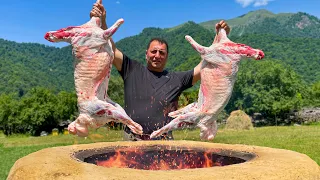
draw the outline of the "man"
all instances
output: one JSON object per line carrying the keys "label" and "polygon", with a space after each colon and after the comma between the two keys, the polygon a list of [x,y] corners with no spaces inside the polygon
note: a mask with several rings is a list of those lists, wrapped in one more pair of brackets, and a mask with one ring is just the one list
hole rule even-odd
{"label": "man", "polygon": [[[125,111],[132,119],[143,127],[143,134],[139,135],[132,133],[128,127],[124,128],[124,140],[129,140],[133,141],[142,140],[150,140],[149,135],[154,131],[161,128],[173,119],[167,116],[169,112],[177,110],[179,95],[186,89],[192,87],[196,82],[200,80],[200,75],[201,61],[193,70],[182,72],[169,72],[164,69],[168,58],[169,48],[167,42],[160,38],[153,38],[149,43],[145,54],[147,66],[145,66],[134,60],[132,60],[115,47],[113,41],[113,49],[115,53],[113,64],[120,74],[124,81]],[[90,13],[90,16],[101,17],[102,23],[101,29],[107,29],[106,20],[106,11],[101,3],[95,3]],[[230,30],[229,26],[223,21],[216,24],[216,29],[224,28],[228,34]],[[164,139],[168,140],[173,139],[172,132],[169,132],[157,138],[158,139]]]}

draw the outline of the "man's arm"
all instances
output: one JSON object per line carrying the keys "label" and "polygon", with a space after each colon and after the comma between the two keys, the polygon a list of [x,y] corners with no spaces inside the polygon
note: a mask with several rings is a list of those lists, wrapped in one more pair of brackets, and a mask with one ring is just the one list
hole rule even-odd
{"label": "man's arm", "polygon": [[193,85],[198,82],[201,78],[200,73],[202,63],[202,59],[201,62],[194,68],[194,72],[192,81],[192,85]]}
{"label": "man's arm", "polygon": [[[202,60],[194,69],[193,79],[192,81],[192,85],[193,85],[198,82],[201,78],[200,73],[202,62]],[[215,25],[216,31],[217,34],[219,32],[217,31],[221,28],[225,29],[225,30],[227,34],[228,35],[230,31],[230,28],[227,23],[223,20],[220,21],[220,22]]]}
{"label": "man's arm", "polygon": [[[93,17],[100,17],[101,19],[101,28],[105,30],[107,29],[106,18],[106,11],[103,5],[102,4],[102,0],[100,3],[96,3],[94,4],[92,9],[90,13],[90,18]],[[115,58],[114,56],[113,64],[119,72],[120,70],[121,72],[123,60],[123,55],[121,51],[117,49],[114,42],[112,38],[110,38],[112,44],[112,48],[114,52]]]}

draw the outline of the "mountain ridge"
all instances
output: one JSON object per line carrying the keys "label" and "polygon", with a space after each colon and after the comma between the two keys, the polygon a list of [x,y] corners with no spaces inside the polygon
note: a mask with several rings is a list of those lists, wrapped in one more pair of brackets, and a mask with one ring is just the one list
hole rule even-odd
{"label": "mountain ridge", "polygon": [[[317,17],[303,12],[293,13],[280,13],[276,14],[264,9],[260,9],[262,10],[252,11],[245,14],[232,19],[226,20],[231,28],[230,36],[240,36],[244,34],[251,33],[264,33],[273,34],[285,37],[301,37],[320,38],[320,21]],[[205,28],[215,32],[214,25],[221,20],[213,20],[200,23],[199,24]],[[288,31],[293,31],[290,35],[284,33]],[[279,29],[280,26],[283,29]],[[311,30],[313,32],[308,32]]]}

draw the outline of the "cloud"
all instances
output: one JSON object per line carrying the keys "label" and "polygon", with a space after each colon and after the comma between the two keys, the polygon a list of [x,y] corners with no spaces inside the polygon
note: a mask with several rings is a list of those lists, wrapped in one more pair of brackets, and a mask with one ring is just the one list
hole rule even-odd
{"label": "cloud", "polygon": [[116,4],[120,4],[120,1],[116,1]]}
{"label": "cloud", "polygon": [[265,6],[271,1],[274,1],[272,0],[237,0],[235,1],[243,6],[241,7],[246,7],[250,5],[251,4],[253,4],[254,7]]}
{"label": "cloud", "polygon": [[268,5],[269,2],[273,0],[258,0],[254,3],[254,7],[264,6]]}

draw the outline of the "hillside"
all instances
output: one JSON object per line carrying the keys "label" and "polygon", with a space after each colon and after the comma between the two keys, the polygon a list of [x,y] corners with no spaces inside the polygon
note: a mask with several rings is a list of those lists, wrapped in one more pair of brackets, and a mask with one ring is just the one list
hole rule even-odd
{"label": "hillside", "polygon": [[[299,37],[316,38],[320,38],[320,20],[316,17],[303,12],[295,13],[283,13],[275,14],[269,11],[265,10],[256,10],[258,11],[253,11],[238,17],[228,20],[227,21],[232,29],[230,36],[241,36],[247,34],[257,33],[268,34],[272,34],[285,37],[293,37],[291,38]],[[214,26],[219,20],[213,20],[209,21],[200,23],[201,26],[212,31],[214,30]]]}
{"label": "hillside", "polygon": [[0,71],[1,73],[0,94],[13,92],[18,93],[21,97],[28,90],[33,87],[38,86],[47,87],[56,91],[66,90],[69,91],[73,89],[73,76],[72,69],[73,65],[72,61],[71,50],[69,47],[63,48],[56,48],[34,43],[18,43],[1,39],[0,40]]}
{"label": "hillside", "polygon": [[[274,14],[265,10],[258,10],[227,21],[232,28],[229,38],[235,42],[244,43],[256,48],[262,49],[265,53],[267,59],[282,62],[286,67],[290,67],[296,71],[306,82],[311,83],[320,81],[320,48],[320,27],[320,20],[313,16],[303,13],[290,14],[286,13],[278,14]],[[62,90],[71,91],[74,89],[73,78],[73,59],[71,53],[71,47],[58,48],[32,43],[18,43],[0,39],[0,71],[1,75],[0,90],[0,94],[13,92],[17,93],[21,96],[27,92],[30,88],[37,86],[47,87],[58,92]],[[145,28],[140,34],[120,40],[116,44],[118,48],[130,57],[139,61],[145,64],[145,50],[149,40],[153,37],[163,37],[169,42],[169,58],[167,66],[168,70],[177,70],[181,71],[191,69],[200,62],[200,57],[192,48],[190,44],[184,39],[185,34],[193,37],[196,41],[205,46],[209,46],[212,42],[214,37],[213,26],[217,20],[197,24],[190,21],[175,27],[163,29],[157,28]]]}

